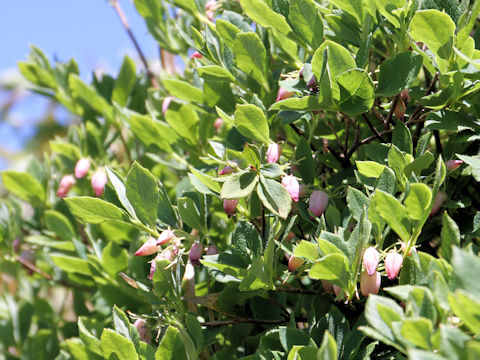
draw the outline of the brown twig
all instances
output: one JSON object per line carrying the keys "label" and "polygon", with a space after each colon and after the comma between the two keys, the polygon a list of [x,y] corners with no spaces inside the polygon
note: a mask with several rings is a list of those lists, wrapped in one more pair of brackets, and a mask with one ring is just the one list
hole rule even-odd
{"label": "brown twig", "polygon": [[151,83],[154,88],[159,88],[158,82],[155,76],[151,71],[145,56],[139,45],[139,44],[134,35],[131,29],[125,14],[122,8],[117,0],[112,0],[111,3],[112,6],[115,10],[120,19],[120,20],[128,35],[133,43],[136,50],[144,66]]}
{"label": "brown twig", "polygon": [[[287,323],[291,320],[287,319],[283,319],[273,320],[265,319],[245,318],[241,318],[237,317],[229,320],[222,320],[209,322],[205,322],[201,323],[202,326],[211,327],[215,327],[235,324],[240,323],[265,324],[266,325],[275,325]],[[300,317],[295,319],[297,323],[298,322],[304,322],[308,321],[308,318]]]}
{"label": "brown twig", "polygon": [[296,293],[310,295],[314,295],[318,293],[312,290],[309,290],[297,288],[278,288],[274,291],[293,293]]}
{"label": "brown twig", "polygon": [[363,113],[362,116],[371,130],[372,130],[378,139],[382,142],[384,142],[384,140],[378,131],[373,125],[370,121],[365,113]]}
{"label": "brown twig", "polygon": [[[436,72],[434,77],[431,82],[429,87],[427,89],[424,96],[429,95],[434,89],[435,85],[438,80],[439,76],[439,72]],[[410,118],[410,120],[414,120],[417,119],[420,114],[423,108],[424,107],[420,104],[419,103],[413,112]]]}
{"label": "brown twig", "polygon": [[[290,127],[301,137],[303,137],[307,139],[308,141],[308,139],[295,124],[291,123],[290,122]],[[316,147],[311,143],[309,144],[312,151],[315,152],[317,151]]]}
{"label": "brown twig", "polygon": [[390,122],[393,116],[394,111],[397,105],[398,101],[400,97],[400,94],[397,94],[394,98],[391,104],[391,106],[389,112],[385,121],[385,125],[387,129],[388,129]]}

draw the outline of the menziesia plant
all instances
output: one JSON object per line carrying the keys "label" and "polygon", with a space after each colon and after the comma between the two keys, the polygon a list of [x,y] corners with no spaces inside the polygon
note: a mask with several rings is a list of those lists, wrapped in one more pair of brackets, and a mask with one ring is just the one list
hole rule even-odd
{"label": "menziesia plant", "polygon": [[[11,359],[372,359],[480,359],[480,284],[475,277],[480,271],[479,244],[480,238],[480,120],[480,52],[477,48],[479,1],[333,0],[220,0],[133,1],[161,49],[162,71],[153,74],[143,56],[142,71],[126,56],[117,77],[95,75],[89,85],[79,76],[75,60],[52,64],[37,47],[19,68],[34,90],[63,104],[79,121],[69,126],[67,136],[50,141],[50,151],[42,160],[32,159],[25,172],[4,171],[2,183],[9,192],[0,205],[1,272],[2,278],[0,352]],[[113,8],[121,14],[119,3],[112,1]]]}

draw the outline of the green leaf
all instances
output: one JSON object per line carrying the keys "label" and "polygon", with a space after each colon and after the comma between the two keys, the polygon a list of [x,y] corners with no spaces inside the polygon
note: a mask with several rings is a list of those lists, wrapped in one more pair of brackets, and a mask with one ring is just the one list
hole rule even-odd
{"label": "green leaf", "polygon": [[[326,330],[322,341],[321,346],[315,359],[333,360],[337,360],[337,344],[335,340],[328,330]],[[345,336],[345,334],[342,335]]]}
{"label": "green leaf", "polygon": [[402,308],[393,300],[385,297],[369,294],[365,309],[365,317],[368,322],[368,324],[390,341],[394,342],[396,341],[392,330],[392,323],[403,320],[404,316]]}
{"label": "green leaf", "polygon": [[274,180],[264,178],[262,175],[260,184],[257,188],[257,193],[264,206],[272,212],[277,215],[285,219],[286,219],[290,212],[291,208],[291,198],[287,190],[278,182]]}
{"label": "green leaf", "polygon": [[351,15],[355,17],[355,18],[360,24],[363,22],[364,12],[364,6],[363,2],[361,2],[354,0],[330,0],[331,3],[335,5],[338,9],[345,11]]}
{"label": "green leaf", "polygon": [[452,53],[455,29],[455,24],[448,14],[434,9],[422,10],[416,12],[410,23],[411,35],[414,41],[425,43],[432,52],[442,59],[448,60]]}
{"label": "green leaf", "polygon": [[52,239],[48,237],[40,235],[31,235],[24,238],[25,242],[41,247],[48,247],[59,250],[64,251],[75,252],[75,246],[71,240],[61,241]]}
{"label": "green leaf", "polygon": [[115,82],[112,94],[112,100],[122,107],[126,105],[131,92],[132,91],[136,81],[136,70],[134,61],[129,57],[125,56],[119,73]]}
{"label": "green leaf", "polygon": [[[272,104],[269,110],[275,110],[306,111],[329,110],[334,110],[336,109],[330,100],[321,99],[317,96],[304,96],[300,98],[296,97],[289,98],[281,101],[276,102]],[[322,101],[325,100],[325,102]]]}
{"label": "green leaf", "polygon": [[267,57],[265,48],[257,34],[253,32],[246,33],[239,33],[235,40],[233,50],[237,67],[251,77],[267,90],[269,90],[269,87],[267,79]]}
{"label": "green leaf", "polygon": [[122,248],[117,244],[113,242],[109,242],[102,252],[101,262],[104,269],[112,276],[116,276],[120,272],[125,270],[128,266],[128,254],[127,250]]}
{"label": "green leaf", "polygon": [[[197,70],[200,77],[206,79],[226,80],[233,82],[235,81],[235,77],[227,70],[217,65],[206,65],[208,66],[197,67],[196,70]],[[219,23],[217,21],[217,23],[217,28]],[[217,19],[217,20],[218,21],[222,19]]]}
{"label": "green leaf", "polygon": [[133,343],[129,340],[110,329],[104,329],[101,338],[101,346],[104,358],[108,359],[129,360],[134,360],[139,358],[137,354]]}
{"label": "green leaf", "polygon": [[311,268],[309,272],[309,278],[316,279],[327,280],[338,286],[342,288],[347,289],[350,278],[350,266],[347,257],[339,253],[336,253],[325,256],[316,262]]}
{"label": "green leaf", "polygon": [[95,88],[90,85],[85,84],[78,76],[74,74],[70,74],[68,79],[69,83],[69,87],[73,95],[77,100],[81,101],[82,105],[91,107],[93,109],[97,112],[105,116],[108,121],[112,121],[113,117],[113,109],[110,105],[105,98],[100,95]]}
{"label": "green leaf", "polygon": [[[410,219],[418,221],[424,219],[426,219],[429,213],[428,209],[432,200],[432,192],[430,188],[426,185],[421,183],[414,183],[410,184],[410,188],[409,193],[404,203],[405,205],[406,211]],[[421,223],[420,226],[424,224]]]}
{"label": "green leaf", "polygon": [[480,331],[480,302],[470,294],[462,290],[458,290],[453,293],[449,293],[448,297],[448,301],[452,310],[456,316],[458,316],[461,320],[474,334],[478,334]]}
{"label": "green leaf", "polygon": [[471,167],[472,174],[474,178],[477,182],[480,182],[480,157],[479,155],[475,156],[471,156],[459,154],[455,154],[459,159],[463,161]]}
{"label": "green leaf", "polygon": [[34,205],[38,205],[44,202],[45,198],[45,192],[42,185],[31,175],[29,173],[13,171],[2,171],[2,182],[4,187],[15,195],[19,197],[19,198],[28,202],[32,202]]}
{"label": "green leaf", "polygon": [[253,172],[242,172],[229,176],[227,181],[223,185],[221,191],[221,198],[228,199],[237,199],[245,197],[251,194],[257,184],[258,180],[258,176]]}
{"label": "green leaf", "polygon": [[77,217],[80,221],[94,224],[98,224],[104,221],[110,220],[119,221],[126,221],[129,219],[122,210],[116,206],[101,199],[89,197],[72,197],[64,199],[66,203],[73,215]]}
{"label": "green leaf", "polygon": [[426,152],[418,157],[412,162],[405,166],[404,170],[403,171],[406,177],[410,177],[410,176],[412,172],[416,174],[416,175],[420,175],[421,172],[429,167],[434,160],[434,157],[432,153],[428,151],[426,151]]}
{"label": "green leaf", "polygon": [[392,143],[400,150],[409,154],[413,154],[413,146],[412,137],[410,131],[402,121],[398,121],[393,132],[392,137]]}
{"label": "green leaf", "polygon": [[294,254],[295,257],[298,257],[306,259],[311,261],[315,261],[318,257],[318,245],[313,243],[309,241],[301,240],[299,244],[295,247]]}
{"label": "green leaf", "polygon": [[336,76],[335,79],[339,87],[340,94],[338,102],[340,109],[347,114],[354,116],[368,111],[372,107],[375,97],[373,81],[367,71],[360,69],[351,69]]}
{"label": "green leaf", "polygon": [[476,298],[480,298],[480,283],[474,274],[480,274],[480,258],[476,255],[472,254],[467,251],[453,246],[453,255],[451,264],[453,268],[453,273],[458,287],[462,289],[466,290]]}
{"label": "green leaf", "polygon": [[432,348],[431,335],[432,337],[433,327],[432,322],[428,319],[424,318],[420,318],[412,319],[404,319],[400,329],[401,334],[407,341],[411,343],[417,347],[427,350],[431,350]]}
{"label": "green leaf", "polygon": [[106,167],[106,172],[110,182],[113,186],[120,202],[131,216],[134,218],[137,218],[135,211],[132,206],[126,195],[126,188],[124,183],[121,177],[107,166]]}
{"label": "green leaf", "polygon": [[409,240],[411,231],[411,226],[406,209],[396,198],[389,194],[380,190],[376,190],[375,195],[375,199],[376,209],[380,215],[386,222],[397,234],[405,242]]}
{"label": "green leaf", "polygon": [[250,18],[261,26],[269,28],[273,28],[285,35],[287,35],[291,32],[291,28],[283,16],[279,14],[274,11],[264,2],[260,0],[240,0],[240,4],[245,12]]}
{"label": "green leaf", "polygon": [[409,87],[416,78],[422,65],[422,56],[411,51],[407,51],[396,55],[391,59],[385,60],[380,66],[380,70],[378,84],[376,91],[376,96],[392,96],[397,94]]}
{"label": "green leaf", "polygon": [[356,165],[360,174],[368,178],[377,178],[382,174],[386,167],[386,166],[373,161],[356,161]]}
{"label": "green leaf", "polygon": [[408,163],[405,156],[396,146],[392,144],[388,154],[388,166],[394,171],[398,181],[399,181],[402,186],[405,184],[406,180],[404,173],[404,170]]}
{"label": "green leaf", "polygon": [[191,102],[203,103],[204,98],[203,97],[203,93],[202,89],[196,87],[187,82],[175,79],[165,79],[162,81],[165,87],[169,94],[178,98],[186,101]]}
{"label": "green leaf", "polygon": [[440,249],[442,257],[449,262],[451,260],[452,252],[452,245],[458,246],[460,245],[461,235],[458,226],[453,219],[449,216],[447,212],[445,212],[442,217],[441,244]]}
{"label": "green leaf", "polygon": [[290,3],[288,17],[289,22],[292,24],[294,32],[314,50],[320,46],[323,38],[323,24],[318,7],[313,0],[298,0]]}
{"label": "green leaf", "polygon": [[130,129],[133,133],[135,137],[147,146],[155,145],[167,152],[173,151],[170,146],[178,137],[174,131],[164,122],[157,121],[146,115],[131,114],[127,120],[130,125]]}
{"label": "green leaf", "polygon": [[116,333],[123,336],[127,339],[133,342],[136,349],[138,348],[139,344],[139,336],[138,332],[133,325],[129,321],[127,317],[124,312],[115,305],[114,304],[112,311],[114,325]]}
{"label": "green leaf", "polygon": [[202,211],[198,208],[196,203],[189,197],[182,197],[177,199],[178,209],[180,216],[185,223],[191,227],[197,229],[204,231],[202,232],[207,232],[206,226],[202,215]]}
{"label": "green leaf", "polygon": [[198,136],[199,117],[197,113],[191,108],[193,107],[183,104],[178,104],[172,102],[168,108],[165,114],[166,121],[169,125],[175,132],[180,137],[190,144],[197,146]]}
{"label": "green leaf", "polygon": [[66,240],[70,240],[75,237],[75,231],[71,223],[67,217],[61,213],[57,211],[53,210],[47,210],[44,214],[45,218],[45,222],[47,229],[54,232],[56,234],[62,239]]}
{"label": "green leaf", "polygon": [[348,187],[347,194],[347,204],[353,218],[358,221],[362,215],[364,208],[369,208],[370,203],[370,199],[364,194],[360,191],[352,187]]}
{"label": "green leaf", "polygon": [[182,343],[181,338],[179,334],[179,330],[172,326],[168,326],[167,330],[163,336],[155,354],[155,360],[162,360],[166,359],[179,360],[187,360],[187,358],[184,347]]}
{"label": "green leaf", "polygon": [[135,161],[128,172],[126,180],[126,195],[136,214],[141,221],[150,226],[154,227],[156,223],[158,203],[159,203],[159,196],[157,182],[156,178],[146,169],[141,166]]}
{"label": "green leaf", "polygon": [[252,254],[255,256],[261,255],[263,251],[263,243],[260,235],[253,224],[242,220],[238,222],[232,235],[232,250],[234,254],[236,254],[242,258],[246,264],[250,263],[250,259]]}
{"label": "green leaf", "polygon": [[64,271],[68,273],[76,273],[84,275],[91,276],[92,272],[89,265],[87,260],[81,259],[77,257],[67,256],[62,254],[58,254],[52,253],[50,257],[54,264]]}
{"label": "green leaf", "polygon": [[237,129],[241,134],[250,139],[265,143],[268,143],[270,138],[269,132],[269,128],[266,116],[261,109],[254,105],[250,104],[243,105],[237,105],[235,112],[235,125]]}
{"label": "green leaf", "polygon": [[302,137],[298,141],[296,150],[295,155],[296,160],[299,161],[298,166],[298,170],[302,177],[303,183],[308,184],[313,184],[315,179],[315,161],[313,160],[312,151],[307,140]]}

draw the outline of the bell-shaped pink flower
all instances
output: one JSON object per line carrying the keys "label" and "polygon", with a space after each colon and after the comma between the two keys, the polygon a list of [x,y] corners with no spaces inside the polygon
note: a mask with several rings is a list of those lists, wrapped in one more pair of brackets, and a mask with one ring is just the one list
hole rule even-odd
{"label": "bell-shaped pink flower", "polygon": [[288,269],[291,273],[292,272],[296,270],[301,266],[303,265],[305,261],[303,259],[293,256],[291,256],[288,262]]}
{"label": "bell-shaped pink flower", "polygon": [[283,88],[281,86],[278,90],[277,97],[275,101],[276,102],[292,97],[294,93],[293,92],[289,92]]}
{"label": "bell-shaped pink flower", "polygon": [[400,254],[395,251],[390,251],[387,255],[385,259],[385,270],[389,279],[391,280],[395,279],[398,275],[400,271],[403,262],[403,258],[401,254]]}
{"label": "bell-shaped pink flower", "polygon": [[170,104],[173,99],[173,97],[172,96],[168,96],[166,97],[165,97],[162,103],[162,113],[164,117],[166,113]]}
{"label": "bell-shaped pink flower", "polygon": [[201,243],[197,241],[195,241],[190,248],[188,256],[191,263],[195,265],[200,265],[200,260],[202,256],[203,251],[203,247]]}
{"label": "bell-shaped pink flower", "polygon": [[456,169],[462,165],[463,163],[463,161],[461,160],[449,160],[446,162],[446,166],[447,170],[451,171]]}
{"label": "bell-shaped pink flower", "polygon": [[227,165],[228,166],[223,167],[219,172],[218,174],[221,175],[226,175],[230,174],[234,172],[233,168],[231,168],[231,167]]}
{"label": "bell-shaped pink flower", "polygon": [[370,275],[365,271],[364,270],[361,274],[360,279],[360,286],[361,294],[366,297],[370,294],[378,294],[380,288],[381,282],[381,277],[380,273],[376,271],[371,275]]}
{"label": "bell-shaped pink flower", "polygon": [[156,245],[162,245],[169,242],[170,241],[175,237],[175,233],[171,230],[164,230],[160,235],[156,241]]}
{"label": "bell-shaped pink flower", "polygon": [[157,245],[157,240],[154,238],[150,238],[136,251],[135,256],[147,256],[155,253],[159,251],[159,247]]}
{"label": "bell-shaped pink flower", "polygon": [[440,191],[439,191],[436,196],[433,206],[430,213],[430,217],[432,217],[437,214],[440,209],[440,208],[443,203],[447,198],[447,196],[444,192]]}
{"label": "bell-shaped pink flower", "polygon": [[57,193],[56,193],[58,197],[65,197],[73,186],[75,185],[76,181],[73,175],[69,174],[70,175],[64,175],[60,181],[59,186]]}
{"label": "bell-shaped pink flower", "polygon": [[79,179],[84,177],[88,172],[90,168],[90,162],[88,158],[81,158],[76,162],[74,173],[75,173],[75,177]]}
{"label": "bell-shaped pink flower", "polygon": [[317,190],[310,195],[309,202],[309,209],[312,213],[313,214],[318,217],[322,215],[325,211],[328,205],[328,198],[329,200],[328,194],[323,191]]}
{"label": "bell-shaped pink flower", "polygon": [[298,181],[295,176],[289,175],[283,177],[281,182],[282,184],[287,190],[289,194],[294,202],[298,202],[299,198],[299,196],[300,186]]}
{"label": "bell-shaped pink flower", "polygon": [[282,153],[282,149],[280,145],[276,143],[271,143],[268,148],[267,151],[267,159],[268,163],[277,163]]}
{"label": "bell-shaped pink flower", "polygon": [[195,59],[193,58],[200,59],[204,57],[198,52],[198,51],[194,51],[190,56],[190,58]]}
{"label": "bell-shaped pink flower", "polygon": [[364,251],[363,258],[363,263],[366,271],[368,275],[372,276],[376,271],[379,261],[379,252],[373,247],[369,247]]}
{"label": "bell-shaped pink flower", "polygon": [[97,170],[92,176],[91,180],[91,184],[96,196],[100,196],[103,194],[104,188],[108,181],[108,179],[106,173],[102,170]]}
{"label": "bell-shaped pink flower", "polygon": [[333,287],[334,285],[330,282],[326,280],[321,280],[321,284],[326,293],[334,293]]}
{"label": "bell-shaped pink flower", "polygon": [[151,334],[149,329],[148,328],[144,319],[138,319],[133,323],[136,328],[139,334],[140,341],[142,341],[149,344],[151,343]]}
{"label": "bell-shaped pink flower", "polygon": [[214,127],[217,133],[218,132],[219,132],[224,122],[224,120],[220,118],[216,118],[214,122]]}
{"label": "bell-shaped pink flower", "polygon": [[234,216],[236,213],[236,208],[238,204],[238,200],[234,199],[224,199],[223,202],[223,207],[225,212],[228,216],[229,217]]}
{"label": "bell-shaped pink flower", "polygon": [[212,244],[209,244],[205,249],[206,256],[207,255],[214,255],[218,254],[218,250],[216,246]]}

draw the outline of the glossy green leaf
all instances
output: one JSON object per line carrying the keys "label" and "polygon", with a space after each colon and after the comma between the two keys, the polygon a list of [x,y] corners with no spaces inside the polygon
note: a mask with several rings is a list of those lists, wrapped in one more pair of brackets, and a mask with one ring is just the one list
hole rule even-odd
{"label": "glossy green leaf", "polygon": [[285,187],[278,182],[274,180],[268,179],[261,177],[261,181],[257,189],[257,193],[264,206],[272,212],[277,215],[285,219],[286,219],[290,212],[291,208],[291,199],[289,194]]}
{"label": "glossy green leaf", "polygon": [[334,284],[335,284],[342,288],[347,289],[350,278],[350,268],[349,263],[347,257],[343,255],[338,253],[334,253],[323,257],[316,262],[311,268],[309,272],[309,276],[313,279],[318,279],[327,280]]}
{"label": "glossy green leaf", "polygon": [[411,84],[416,78],[421,68],[423,60],[421,56],[410,51],[408,51],[396,55],[391,59],[384,61],[380,66],[380,70],[376,92],[376,96],[392,96],[399,93],[411,85]]}
{"label": "glossy green leaf", "polygon": [[288,18],[289,21],[292,25],[294,32],[313,49],[316,49],[321,44],[323,37],[323,24],[318,7],[313,0],[298,0],[290,3]]}
{"label": "glossy green leaf", "polygon": [[409,342],[413,344],[417,347],[427,350],[431,350],[432,348],[431,338],[433,331],[433,326],[431,321],[425,318],[414,318],[412,319],[405,319],[401,326],[401,335]]}
{"label": "glossy green leaf", "polygon": [[41,183],[28,173],[24,172],[10,171],[2,171],[2,182],[4,187],[9,191],[23,200],[31,202],[34,204],[38,204],[42,203],[45,199],[45,192]]}
{"label": "glossy green leaf", "polygon": [[369,177],[378,178],[386,168],[385,165],[383,165],[373,161],[356,161],[356,165],[358,169],[359,173],[366,177]]}
{"label": "glossy green leaf", "polygon": [[221,191],[221,197],[227,199],[237,199],[245,197],[251,194],[258,182],[258,177],[255,173],[251,172],[241,172],[243,173],[238,173],[231,176],[228,179],[223,185]]}
{"label": "glossy green leaf", "polygon": [[452,253],[452,246],[459,246],[461,238],[460,231],[458,226],[453,219],[449,216],[446,211],[442,216],[441,244],[440,248],[442,257],[448,261],[452,260],[451,259]]}
{"label": "glossy green leaf", "polygon": [[133,343],[129,340],[110,329],[104,329],[101,338],[101,346],[104,358],[109,359],[128,360],[126,359],[132,360],[139,359],[137,354]]}
{"label": "glossy green leaf", "polygon": [[426,218],[429,213],[428,208],[432,200],[432,192],[430,188],[426,185],[421,183],[415,183],[410,185],[409,193],[407,197],[404,202],[407,213],[410,219],[418,221],[422,219]]}
{"label": "glossy green leaf", "polygon": [[[252,32],[247,33],[239,33],[235,38],[233,50],[237,67],[251,77],[266,89],[269,89],[267,78],[267,64],[266,66],[267,59],[266,50],[257,34]],[[259,0],[255,0],[256,2],[260,2]]]}
{"label": "glossy green leaf", "polygon": [[393,132],[392,137],[392,143],[400,150],[409,154],[413,154],[413,143],[411,134],[409,130],[403,122],[398,121]]}
{"label": "glossy green leaf", "polygon": [[261,109],[254,105],[250,104],[246,104],[244,105],[237,105],[235,112],[235,125],[240,133],[248,138],[261,142],[268,143],[269,141],[269,129],[267,119],[265,115]]}
{"label": "glossy green leaf", "polygon": [[94,224],[98,224],[104,221],[110,220],[119,221],[127,221],[127,216],[121,209],[114,205],[98,198],[86,197],[72,197],[64,199],[66,203],[73,215],[77,217],[80,221]]}
{"label": "glossy green leaf", "polygon": [[375,207],[379,214],[385,221],[397,234],[403,241],[409,241],[411,230],[411,224],[407,214],[407,209],[400,202],[400,201],[391,195],[380,190],[375,191]]}
{"label": "glossy green leaf", "polygon": [[112,94],[112,101],[114,101],[121,106],[125,106],[136,81],[136,70],[134,61],[130,57],[126,56],[125,57],[115,83]]}
{"label": "glossy green leaf", "polygon": [[368,111],[372,106],[375,98],[373,81],[372,81],[368,72],[360,69],[351,69],[336,76],[335,79],[339,87],[340,94],[338,104],[341,110],[347,114],[354,116]]}
{"label": "glossy green leaf", "polygon": [[273,28],[277,30],[283,34],[288,35],[291,31],[291,29],[284,17],[274,11],[264,2],[260,0],[240,0],[240,4],[247,15],[254,21],[260,25],[264,27],[269,27]]}

